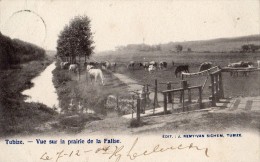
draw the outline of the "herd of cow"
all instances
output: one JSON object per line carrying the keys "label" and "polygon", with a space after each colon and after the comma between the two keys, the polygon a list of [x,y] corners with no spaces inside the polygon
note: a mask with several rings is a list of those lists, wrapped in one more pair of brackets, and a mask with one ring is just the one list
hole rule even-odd
{"label": "herd of cow", "polygon": [[[118,63],[114,62],[105,61],[103,62],[85,62],[84,64],[84,68],[88,73],[91,79],[91,82],[94,78],[95,82],[96,82],[98,78],[100,78],[103,85],[104,85],[104,79],[103,75],[102,70],[113,70],[115,71],[117,64]],[[140,62],[130,61],[128,65],[127,64],[127,69],[132,70],[138,69],[142,68],[150,73],[155,72],[153,71],[167,69],[168,63],[163,61],[159,62],[154,61],[148,62]],[[254,66],[252,62],[246,61],[239,61],[241,62],[232,63],[228,64],[227,68],[251,68]],[[69,69],[69,72],[78,72],[79,68],[79,64],[71,64],[68,62],[61,62],[60,65],[61,69]],[[177,78],[182,72],[190,73],[189,72],[189,65],[185,64],[176,67],[174,73]],[[203,71],[209,69],[214,66],[212,62],[205,62],[200,65],[199,71]],[[174,62],[172,60],[171,64],[173,68],[174,66]],[[260,62],[258,60],[258,67]],[[231,75],[233,74],[232,72]]]}

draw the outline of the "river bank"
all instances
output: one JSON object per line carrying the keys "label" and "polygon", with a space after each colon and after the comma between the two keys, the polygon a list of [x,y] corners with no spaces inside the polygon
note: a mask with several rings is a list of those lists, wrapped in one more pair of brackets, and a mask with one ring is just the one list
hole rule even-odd
{"label": "river bank", "polygon": [[[56,67],[53,72],[53,82],[57,92],[61,110],[61,115],[59,119],[59,125],[60,131],[64,130],[68,132],[75,129],[78,133],[84,129],[86,123],[97,120],[102,120],[104,119],[117,117],[120,115],[115,110],[107,109],[105,106],[107,99],[108,95],[117,95],[122,96],[128,94],[127,85],[122,82],[117,78],[109,72],[103,71],[105,84],[104,86],[98,83],[92,85],[86,77],[86,71],[82,69],[80,77],[80,81],[77,74],[73,73],[69,73],[67,69],[61,69],[59,60],[56,63]],[[62,123],[66,123],[66,130],[61,127]]]}
{"label": "river bank", "polygon": [[54,118],[56,112],[50,109],[46,106],[42,104],[38,103],[28,103],[24,102],[25,96],[21,94],[22,91],[29,88],[33,86],[31,80],[42,72],[53,60],[52,58],[46,58],[35,61],[31,61],[27,63],[22,64],[19,68],[15,69],[1,70],[0,73],[0,117],[0,137],[16,135],[26,135],[34,133],[39,131],[37,128],[39,125]]}

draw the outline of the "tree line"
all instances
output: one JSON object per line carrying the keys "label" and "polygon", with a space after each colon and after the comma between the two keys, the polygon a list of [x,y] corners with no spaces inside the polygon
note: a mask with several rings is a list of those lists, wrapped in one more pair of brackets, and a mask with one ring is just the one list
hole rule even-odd
{"label": "tree line", "polygon": [[11,39],[10,37],[3,35],[0,31],[0,69],[8,69],[12,67],[14,65],[18,65],[22,63],[28,62],[33,60],[40,59],[44,58],[45,52],[45,50],[33,44],[19,40],[20,39]]}

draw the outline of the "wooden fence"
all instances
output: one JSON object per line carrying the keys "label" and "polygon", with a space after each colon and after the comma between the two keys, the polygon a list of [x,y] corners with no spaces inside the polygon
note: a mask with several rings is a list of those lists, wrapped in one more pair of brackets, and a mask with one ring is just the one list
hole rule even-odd
{"label": "wooden fence", "polygon": [[192,100],[191,91],[191,90],[196,89],[198,89],[199,94],[198,92],[199,100],[198,98],[199,106],[201,109],[202,107],[202,86],[194,86],[188,87],[188,85],[186,81],[182,80],[182,88],[174,89],[173,89],[162,91],[164,98],[164,114],[167,114],[167,105],[169,100],[169,94],[170,94],[172,98],[172,104],[174,104],[174,93],[179,92],[181,93],[180,102],[182,103],[182,107],[183,113],[185,110],[185,91],[188,91],[188,101],[190,104]]}

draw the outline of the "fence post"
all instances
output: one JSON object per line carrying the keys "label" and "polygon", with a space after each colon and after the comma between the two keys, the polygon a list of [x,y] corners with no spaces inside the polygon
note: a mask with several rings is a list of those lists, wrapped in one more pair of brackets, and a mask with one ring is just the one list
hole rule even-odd
{"label": "fence post", "polygon": [[199,104],[201,110],[202,108],[202,87],[200,85],[199,90]]}
{"label": "fence post", "polygon": [[79,62],[78,66],[79,64],[78,69],[78,78],[80,82],[80,55],[79,57]]}
{"label": "fence post", "polygon": [[149,96],[149,86],[150,85],[146,84],[146,90],[147,94],[146,92],[146,99],[148,103],[150,101]]}
{"label": "fence post", "polygon": [[118,112],[119,110],[119,101],[118,97],[119,97],[117,93],[116,98],[116,106]]}
{"label": "fence post", "polygon": [[132,118],[133,120],[134,108],[134,95],[132,95]]}
{"label": "fence post", "polygon": [[191,103],[192,102],[191,99],[191,89],[188,89],[188,102]]}
{"label": "fence post", "polygon": [[219,88],[219,74],[218,72],[215,76],[216,84],[216,93],[215,98],[216,96],[216,102],[219,102],[219,96],[220,98],[219,91],[220,93]]}
{"label": "fence post", "polygon": [[164,114],[167,114],[167,93],[163,93],[164,99]]}
{"label": "fence post", "polygon": [[[171,93],[168,93],[168,103],[172,103],[172,97]],[[167,90],[171,90],[171,83],[169,82],[167,82]]]}
{"label": "fence post", "polygon": [[211,95],[212,99],[212,106],[216,106],[215,93],[215,85],[214,81],[215,83],[214,78],[214,74],[210,74],[211,80],[211,87],[212,97]]}
{"label": "fence post", "polygon": [[220,92],[220,96],[223,100],[224,96],[224,92],[222,78],[222,72],[220,72],[219,79],[219,84]]}
{"label": "fence post", "polygon": [[137,121],[140,122],[140,98],[138,96],[137,101],[137,111],[136,116],[137,114],[136,118],[137,116]]}
{"label": "fence post", "polygon": [[158,86],[157,79],[155,79],[155,88],[154,101],[154,110],[156,106],[157,108],[158,106],[158,99],[157,95],[158,91],[158,87],[156,86]]}
{"label": "fence post", "polygon": [[184,97],[185,93],[184,92],[185,90],[183,88],[182,93],[182,103],[183,113],[185,110],[185,102],[183,101],[185,101]]}

